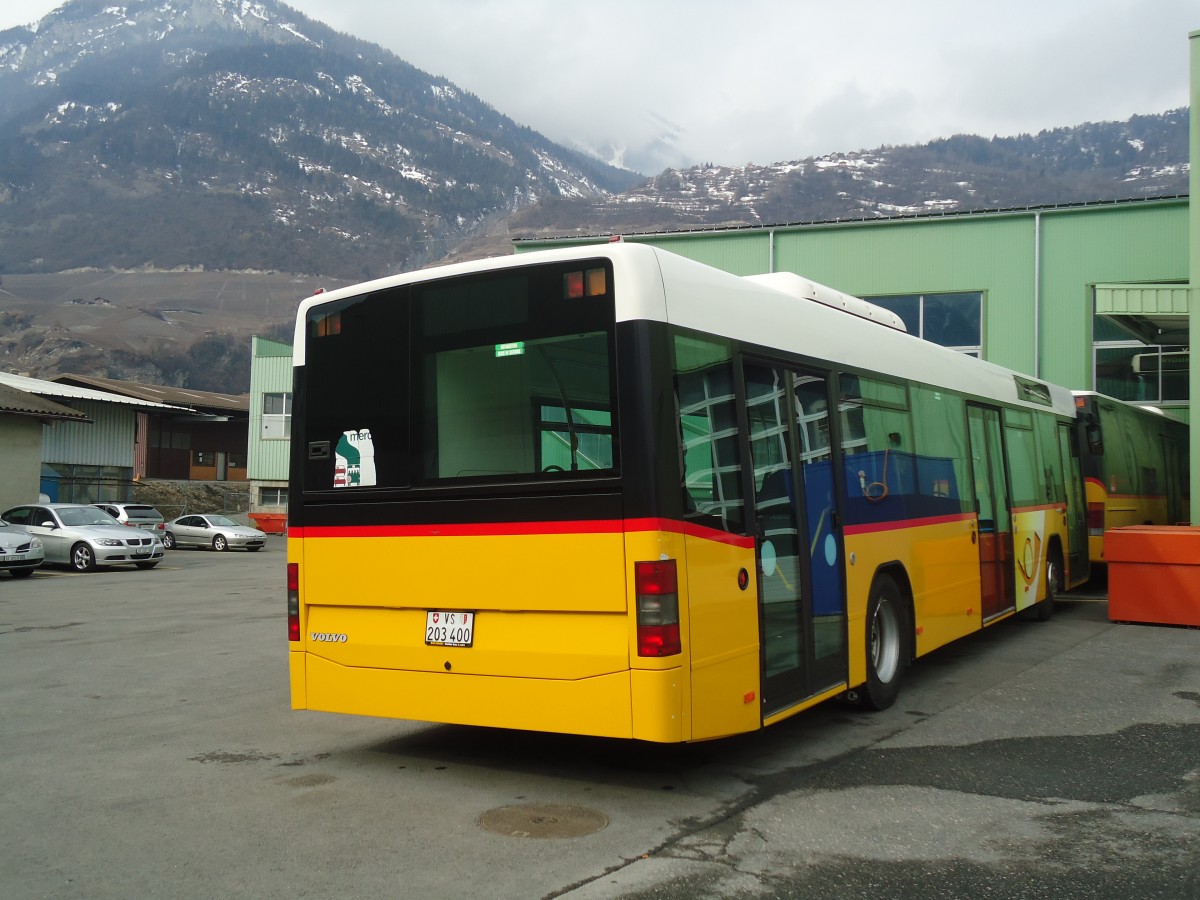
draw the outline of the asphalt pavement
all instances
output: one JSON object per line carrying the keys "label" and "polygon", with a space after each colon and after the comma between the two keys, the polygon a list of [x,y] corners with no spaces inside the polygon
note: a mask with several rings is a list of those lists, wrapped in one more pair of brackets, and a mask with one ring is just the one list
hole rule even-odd
{"label": "asphalt pavement", "polygon": [[2,898],[449,898],[839,898],[1200,898],[1200,629],[1111,623],[1102,594],[1064,600],[1050,622],[1008,621],[935,652],[910,668],[898,704],[879,714],[830,702],[760,733],[680,747],[291,711],[288,700],[283,538],[274,536],[260,554],[173,550],[155,571],[41,572],[23,581],[0,575],[0,890]]}

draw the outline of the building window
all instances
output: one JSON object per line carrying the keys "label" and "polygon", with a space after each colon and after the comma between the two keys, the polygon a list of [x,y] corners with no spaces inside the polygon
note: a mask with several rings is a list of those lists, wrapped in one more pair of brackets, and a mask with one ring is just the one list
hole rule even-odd
{"label": "building window", "polygon": [[290,393],[268,393],[263,395],[263,414],[261,436],[262,440],[285,440],[290,438],[291,412],[291,406],[292,398]]}
{"label": "building window", "polygon": [[287,505],[288,499],[288,492],[287,488],[275,487],[261,487],[259,497],[259,507],[283,507]]}
{"label": "building window", "polygon": [[211,467],[215,466],[215,455],[213,451],[194,451],[193,456],[193,465],[197,467]]}
{"label": "building window", "polygon": [[895,313],[902,319],[909,333],[940,345],[977,357],[982,355],[982,292],[961,292],[953,293],[906,295],[894,295],[864,298],[870,302]]}
{"label": "building window", "polygon": [[1138,339],[1105,316],[1094,315],[1093,320],[1093,388],[1098,392],[1121,400],[1153,404],[1179,405],[1189,400],[1189,351],[1186,346],[1150,344]]}

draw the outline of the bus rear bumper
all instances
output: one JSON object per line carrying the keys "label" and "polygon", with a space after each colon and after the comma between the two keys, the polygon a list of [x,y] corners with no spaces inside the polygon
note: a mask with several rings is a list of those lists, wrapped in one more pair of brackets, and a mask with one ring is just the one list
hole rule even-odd
{"label": "bus rear bumper", "polygon": [[[313,654],[291,653],[292,708],[422,721],[667,742],[682,740],[680,670],[624,671],[574,680],[545,679],[346,667]],[[632,696],[644,697],[635,711]]]}

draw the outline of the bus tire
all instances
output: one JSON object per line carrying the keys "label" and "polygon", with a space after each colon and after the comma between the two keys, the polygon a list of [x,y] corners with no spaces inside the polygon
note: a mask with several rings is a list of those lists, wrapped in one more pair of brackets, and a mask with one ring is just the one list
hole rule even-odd
{"label": "bus tire", "polygon": [[1043,622],[1048,621],[1053,614],[1056,599],[1061,586],[1062,572],[1062,565],[1061,560],[1057,552],[1053,552],[1047,557],[1046,572],[1046,597],[1034,607],[1034,616],[1036,621]]}
{"label": "bus tire", "polygon": [[907,609],[903,596],[894,579],[882,573],[874,579],[868,605],[866,628],[866,648],[867,680],[859,693],[860,703],[869,709],[882,710],[892,706],[898,695],[903,674],[911,656]]}

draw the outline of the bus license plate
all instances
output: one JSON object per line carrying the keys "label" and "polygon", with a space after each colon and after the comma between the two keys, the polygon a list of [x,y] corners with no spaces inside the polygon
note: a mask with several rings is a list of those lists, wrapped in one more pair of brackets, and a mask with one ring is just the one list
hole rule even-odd
{"label": "bus license plate", "polygon": [[426,645],[461,647],[471,647],[473,642],[474,613],[457,611],[428,611],[425,638]]}

